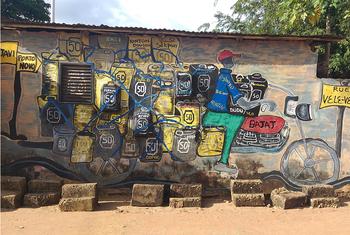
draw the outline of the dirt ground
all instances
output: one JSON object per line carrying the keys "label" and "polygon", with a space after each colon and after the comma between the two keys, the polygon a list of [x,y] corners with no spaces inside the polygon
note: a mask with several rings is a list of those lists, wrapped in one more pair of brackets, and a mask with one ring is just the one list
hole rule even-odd
{"label": "dirt ground", "polygon": [[5,235],[16,234],[61,234],[156,234],[271,234],[350,234],[350,202],[339,208],[314,209],[310,208],[285,210],[265,207],[255,208],[236,208],[227,201],[220,201],[206,200],[203,208],[187,208],[177,209],[166,207],[147,208],[131,207],[125,202],[108,202],[100,203],[98,211],[90,212],[60,212],[57,206],[44,207],[35,209],[27,208],[22,208],[12,211],[1,211],[1,234]]}

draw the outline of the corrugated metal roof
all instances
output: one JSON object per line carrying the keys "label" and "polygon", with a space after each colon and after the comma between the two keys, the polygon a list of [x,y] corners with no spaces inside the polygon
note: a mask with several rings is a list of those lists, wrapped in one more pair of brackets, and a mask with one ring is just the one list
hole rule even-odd
{"label": "corrugated metal roof", "polygon": [[195,37],[208,38],[225,38],[236,39],[259,40],[272,40],[295,41],[303,41],[326,42],[335,42],[343,39],[340,37],[329,35],[302,36],[288,35],[278,35],[256,34],[244,34],[228,32],[202,32],[178,30],[160,29],[151,29],[140,27],[125,27],[101,25],[99,26],[95,25],[77,24],[53,23],[41,23],[10,21],[1,21],[1,28],[3,29],[16,28],[14,29],[43,30],[56,30],[79,31],[102,32],[127,33],[138,34],[164,35],[173,36]]}

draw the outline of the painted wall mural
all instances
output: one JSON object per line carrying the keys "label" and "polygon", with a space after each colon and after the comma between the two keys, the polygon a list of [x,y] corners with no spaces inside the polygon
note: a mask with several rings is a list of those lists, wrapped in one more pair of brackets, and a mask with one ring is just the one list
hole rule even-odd
{"label": "painted wall mural", "polygon": [[[350,137],[346,130],[346,108],[350,108],[350,92],[349,81],[322,80],[316,81],[322,89],[316,99],[317,103],[302,99],[306,91],[301,88],[300,94],[276,78],[272,79],[257,66],[257,70],[240,71],[240,66],[245,64],[249,53],[226,42],[204,63],[202,56],[196,62],[196,57],[188,59],[186,48],[190,47],[189,39],[179,37],[117,34],[67,33],[57,31],[56,48],[30,50],[25,46],[27,38],[23,36],[21,40],[10,40],[12,36],[5,31],[8,41],[1,42],[2,81],[12,81],[1,88],[12,90],[2,93],[2,110],[12,115],[2,120],[3,171],[10,173],[27,166],[41,165],[64,177],[87,181],[95,181],[107,185],[116,185],[130,180],[143,178],[153,180],[183,181],[185,177],[192,177],[193,181],[208,181],[194,172],[215,172],[226,177],[246,177],[239,158],[249,164],[256,164],[254,156],[273,156],[275,170],[263,165],[254,169],[254,174],[264,179],[279,179],[294,189],[304,184],[328,183],[339,184],[349,183],[350,167],[348,156],[342,169],[341,150],[349,155],[349,139],[342,147],[343,137]],[[338,112],[334,120],[336,132],[335,147],[328,143],[321,135],[309,136],[316,127],[311,124],[315,118],[322,118],[321,110],[329,109]],[[26,115],[19,109],[24,102],[37,117],[39,133],[21,132],[21,126],[28,124],[18,118]],[[30,85],[41,91],[30,95],[36,102],[23,101]],[[23,84],[29,74],[36,74],[35,80],[30,84]],[[198,46],[198,53],[206,48],[206,44]]]}

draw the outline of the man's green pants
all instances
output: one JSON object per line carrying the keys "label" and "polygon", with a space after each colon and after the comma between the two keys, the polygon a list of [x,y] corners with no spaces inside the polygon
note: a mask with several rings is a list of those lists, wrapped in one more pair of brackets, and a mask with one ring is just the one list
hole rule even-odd
{"label": "man's green pants", "polygon": [[244,120],[244,116],[230,114],[228,113],[221,113],[209,111],[207,111],[204,116],[203,119],[203,126],[206,127],[217,127],[222,126],[220,127],[225,127],[226,130],[225,135],[225,139],[223,148],[222,155],[219,161],[220,162],[224,164],[228,164],[228,161],[232,142],[236,135]]}

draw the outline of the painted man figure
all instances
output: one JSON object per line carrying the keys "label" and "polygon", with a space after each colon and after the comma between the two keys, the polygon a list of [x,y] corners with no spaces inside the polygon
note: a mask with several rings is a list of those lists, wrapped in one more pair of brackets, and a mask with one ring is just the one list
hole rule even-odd
{"label": "painted man figure", "polygon": [[215,171],[226,172],[236,177],[239,171],[235,165],[231,166],[228,164],[232,142],[241,126],[245,118],[243,115],[230,114],[228,105],[230,97],[234,103],[239,105],[244,109],[248,110],[262,104],[266,104],[270,107],[270,111],[274,110],[276,106],[274,102],[270,101],[257,100],[255,101],[249,101],[243,97],[243,95],[234,84],[232,76],[232,70],[231,70],[237,61],[235,60],[241,55],[228,50],[223,50],[218,55],[218,61],[224,66],[220,70],[219,76],[217,81],[215,93],[210,101],[207,105],[207,111],[203,118],[203,126],[218,126],[225,127],[225,139],[221,157],[214,167]]}

